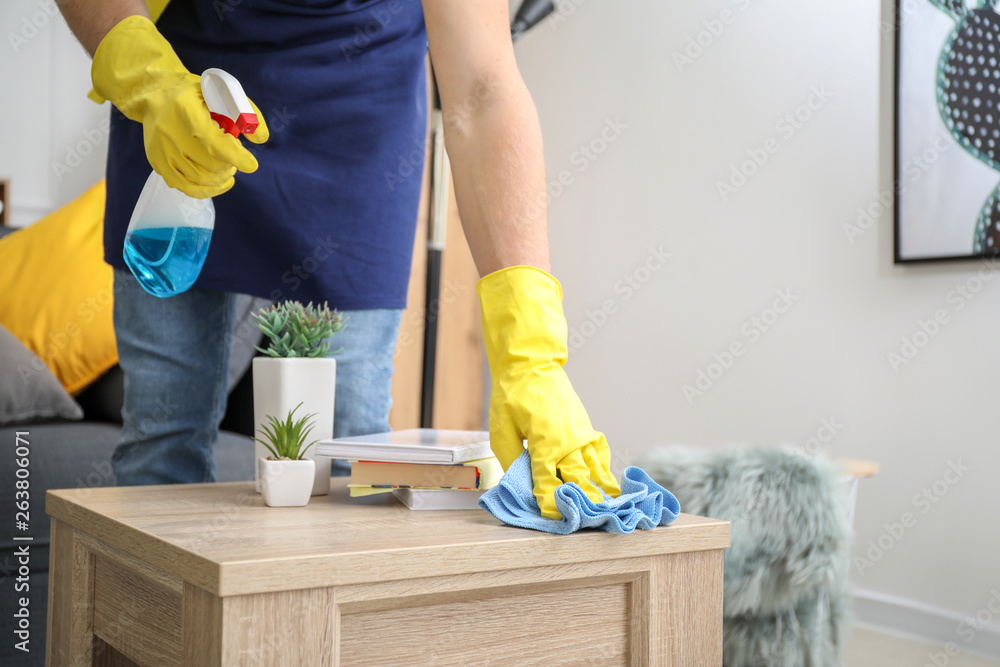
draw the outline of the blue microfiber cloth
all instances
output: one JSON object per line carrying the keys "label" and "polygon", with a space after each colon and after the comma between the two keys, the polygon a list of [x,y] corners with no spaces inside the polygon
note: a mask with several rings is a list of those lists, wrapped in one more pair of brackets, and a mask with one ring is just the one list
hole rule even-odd
{"label": "blue microfiber cloth", "polygon": [[631,466],[624,471],[620,485],[622,495],[613,499],[602,492],[605,499],[598,503],[592,502],[576,483],[565,483],[556,488],[554,499],[563,519],[555,520],[542,517],[534,496],[529,453],[525,451],[515,461],[497,484],[480,497],[479,505],[501,521],[510,525],[558,534],[569,534],[581,528],[598,528],[612,533],[629,534],[636,528],[646,530],[673,522],[680,512],[680,506],[674,495],[651,479],[641,468]]}

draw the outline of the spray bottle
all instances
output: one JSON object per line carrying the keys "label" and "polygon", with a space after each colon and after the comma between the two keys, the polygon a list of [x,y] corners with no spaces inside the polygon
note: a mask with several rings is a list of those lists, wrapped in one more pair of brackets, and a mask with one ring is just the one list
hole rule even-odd
{"label": "spray bottle", "polygon": [[[196,199],[168,186],[160,175],[153,171],[148,178],[135,206],[126,234],[123,259],[146,292],[158,297],[168,297],[184,292],[194,284],[204,264],[214,227],[215,209],[211,198]],[[201,77],[201,90],[211,116],[223,130],[237,137],[242,133],[252,134],[258,126],[258,119],[239,82],[231,75],[220,69],[212,68],[204,71]]]}

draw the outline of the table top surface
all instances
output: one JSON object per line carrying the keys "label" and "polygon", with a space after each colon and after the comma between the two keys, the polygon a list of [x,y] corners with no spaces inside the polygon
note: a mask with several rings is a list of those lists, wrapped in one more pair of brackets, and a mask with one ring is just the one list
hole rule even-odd
{"label": "table top surface", "polygon": [[59,490],[47,492],[46,513],[100,541],[179,578],[222,596],[258,592],[340,585],[618,559],[729,547],[729,522],[683,514],[671,525],[623,536],[590,529],[563,536],[507,526],[483,510],[410,511],[390,494],[349,498],[346,478],[333,478],[330,495],[313,497],[305,508],[268,508],[252,482]]}

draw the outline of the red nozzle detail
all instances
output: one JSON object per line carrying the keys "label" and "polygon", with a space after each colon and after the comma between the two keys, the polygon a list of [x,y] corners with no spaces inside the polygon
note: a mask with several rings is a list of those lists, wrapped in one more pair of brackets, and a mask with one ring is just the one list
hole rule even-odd
{"label": "red nozzle detail", "polygon": [[211,112],[212,119],[215,120],[224,131],[236,137],[239,135],[239,131],[232,119],[225,115],[213,112]]}
{"label": "red nozzle detail", "polygon": [[258,119],[256,113],[242,113],[237,118],[235,124],[241,134],[253,134],[259,125]]}
{"label": "red nozzle detail", "polygon": [[259,124],[256,114],[252,113],[243,113],[239,115],[235,121],[223,114],[210,112],[211,117],[215,120],[224,131],[237,138],[242,133],[249,134],[253,134],[256,130]]}

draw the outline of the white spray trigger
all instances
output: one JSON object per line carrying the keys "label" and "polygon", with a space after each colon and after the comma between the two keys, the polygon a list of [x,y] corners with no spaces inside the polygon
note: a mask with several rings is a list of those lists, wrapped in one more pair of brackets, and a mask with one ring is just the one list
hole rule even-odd
{"label": "white spray trigger", "polygon": [[204,99],[213,119],[217,121],[223,130],[237,137],[240,133],[250,134],[254,133],[259,123],[257,116],[239,81],[227,72],[217,68],[211,68],[204,71],[201,76],[201,87]]}

